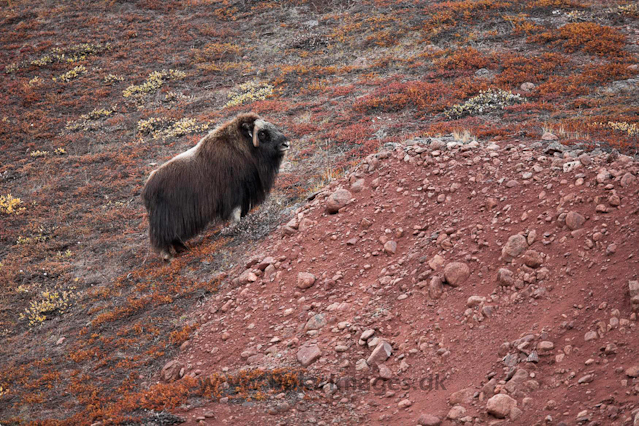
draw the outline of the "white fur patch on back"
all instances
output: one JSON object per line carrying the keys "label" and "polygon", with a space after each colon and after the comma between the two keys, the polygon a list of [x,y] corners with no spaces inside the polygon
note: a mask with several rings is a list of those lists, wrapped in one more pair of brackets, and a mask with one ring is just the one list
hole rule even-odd
{"label": "white fur patch on back", "polygon": [[198,144],[194,146],[188,150],[174,157],[172,160],[177,160],[179,159],[184,160],[188,160],[193,158],[197,149],[199,145],[199,142]]}

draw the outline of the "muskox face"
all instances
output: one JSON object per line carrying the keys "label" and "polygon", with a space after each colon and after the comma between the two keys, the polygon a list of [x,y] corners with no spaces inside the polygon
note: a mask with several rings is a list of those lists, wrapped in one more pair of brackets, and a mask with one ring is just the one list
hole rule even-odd
{"label": "muskox face", "polygon": [[252,128],[247,122],[243,126],[243,133],[252,140],[253,147],[259,149],[269,157],[282,157],[289,148],[288,138],[274,125],[262,119],[258,119],[254,121]]}

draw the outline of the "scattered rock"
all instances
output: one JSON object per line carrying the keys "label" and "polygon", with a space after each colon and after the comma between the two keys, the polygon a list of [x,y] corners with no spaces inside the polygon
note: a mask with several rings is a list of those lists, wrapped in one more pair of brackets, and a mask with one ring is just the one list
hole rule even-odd
{"label": "scattered rock", "polygon": [[585,222],[585,217],[577,212],[572,211],[567,214],[565,219],[566,225],[569,229],[574,230],[580,229],[584,224]]}
{"label": "scattered rock", "polygon": [[453,406],[462,404],[466,405],[470,404],[473,400],[476,392],[473,388],[467,388],[455,392],[450,395],[449,400],[449,404]]}
{"label": "scattered rock", "polygon": [[447,419],[454,420],[458,420],[462,418],[466,413],[466,409],[462,406],[461,405],[457,405],[452,407],[449,411],[447,415]]}
{"label": "scattered rock", "polygon": [[391,356],[392,352],[392,347],[387,341],[381,340],[367,360],[367,365],[371,366],[383,363]]}
{"label": "scattered rock", "polygon": [[387,241],[384,245],[384,252],[386,252],[388,254],[395,254],[397,250],[397,244],[395,241],[389,240],[391,241]]}
{"label": "scattered rock", "polygon": [[522,259],[525,265],[531,268],[535,269],[542,265],[543,259],[540,253],[536,251],[532,250],[527,250],[523,255]]}
{"label": "scattered rock", "polygon": [[429,296],[433,299],[438,299],[442,296],[443,292],[443,282],[440,276],[433,276],[430,281],[429,286]]}
{"label": "scattered rock", "polygon": [[460,262],[453,262],[445,266],[444,272],[444,276],[447,283],[453,287],[457,287],[461,284],[466,281],[470,274],[470,270],[468,266],[464,263]]}
{"label": "scattered rock", "polygon": [[334,192],[327,198],[326,205],[326,209],[328,213],[333,214],[338,213],[340,209],[346,206],[352,197],[351,192],[345,189],[339,189]]}
{"label": "scattered rock", "polygon": [[183,365],[177,361],[173,360],[167,363],[161,370],[160,377],[163,382],[169,383],[174,381],[180,378]]}
{"label": "scattered rock", "polygon": [[497,279],[498,283],[503,286],[512,286],[514,283],[514,276],[513,272],[506,268],[501,268],[498,270]]}
{"label": "scattered rock", "polygon": [[514,235],[510,236],[507,242],[502,249],[502,258],[507,262],[511,262],[515,258],[522,254],[528,247],[527,241],[524,236],[519,234]]}
{"label": "scattered rock", "polygon": [[630,367],[625,370],[625,374],[629,377],[634,378],[639,377],[639,365],[635,365]]}
{"label": "scattered rock", "polygon": [[317,345],[311,345],[309,346],[303,346],[298,350],[297,355],[297,359],[303,367],[307,367],[321,357],[322,353],[320,349]]}
{"label": "scattered rock", "polygon": [[309,288],[315,284],[316,278],[313,274],[305,272],[300,272],[298,273],[297,282],[297,287],[301,289],[305,289]]}
{"label": "scattered rock", "polygon": [[313,316],[308,320],[305,326],[306,331],[307,330],[316,330],[320,329],[326,325],[327,321],[324,315],[320,313]]}
{"label": "scattered rock", "polygon": [[507,395],[503,394],[496,394],[490,398],[487,402],[486,408],[488,413],[489,414],[501,419],[502,418],[506,418],[510,414],[513,407],[516,407],[517,401]]}
{"label": "scattered rock", "polygon": [[418,426],[440,426],[442,421],[440,418],[434,415],[430,414],[421,414],[417,421]]}

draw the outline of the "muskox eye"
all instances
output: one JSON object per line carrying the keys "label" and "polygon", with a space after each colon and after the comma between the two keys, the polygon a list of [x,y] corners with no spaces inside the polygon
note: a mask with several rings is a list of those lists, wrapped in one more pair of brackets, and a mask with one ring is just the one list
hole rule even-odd
{"label": "muskox eye", "polygon": [[261,130],[258,132],[258,136],[259,140],[263,142],[267,140],[268,139],[267,134],[265,131]]}

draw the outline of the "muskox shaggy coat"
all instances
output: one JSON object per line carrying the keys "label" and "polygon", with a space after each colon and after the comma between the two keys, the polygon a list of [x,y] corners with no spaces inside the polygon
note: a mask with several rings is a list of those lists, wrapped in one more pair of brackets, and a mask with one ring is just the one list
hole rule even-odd
{"label": "muskox shaggy coat", "polygon": [[263,202],[271,189],[285,153],[289,146],[287,139],[274,125],[263,120],[254,113],[240,115],[215,129],[187,151],[176,156],[152,172],[142,192],[145,207],[148,211],[150,242],[166,261],[171,259],[171,249],[178,253],[186,249],[184,242],[201,232],[209,222],[218,219],[225,221],[230,219],[236,222],[255,206]]}

